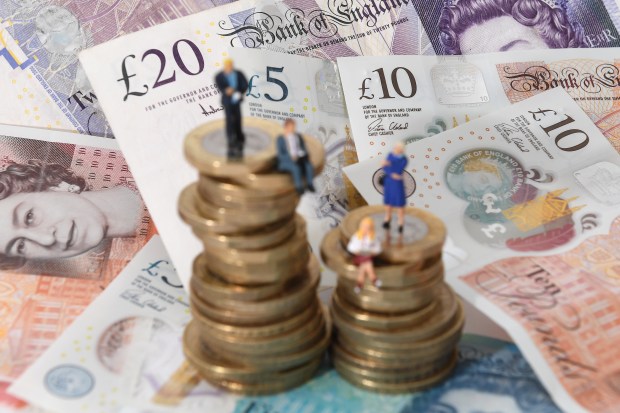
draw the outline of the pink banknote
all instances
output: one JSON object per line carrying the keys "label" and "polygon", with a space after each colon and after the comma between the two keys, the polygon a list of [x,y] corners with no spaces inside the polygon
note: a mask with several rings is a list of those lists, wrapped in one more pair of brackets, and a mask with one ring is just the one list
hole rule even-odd
{"label": "pink banknote", "polygon": [[540,257],[505,259],[486,266],[480,270],[461,278],[465,283],[505,312],[522,327],[529,339],[534,343],[561,384],[574,399],[589,411],[600,413],[616,413],[620,403],[620,218],[616,218],[608,235],[591,237],[567,253]]}
{"label": "pink banknote", "polygon": [[556,87],[561,87],[568,92],[571,96],[588,115],[615,148],[620,152],[620,60],[609,58],[603,60],[588,58],[579,59],[575,58],[550,62],[536,61],[513,63],[504,63],[496,65],[497,72],[507,98],[513,103],[518,102]]}
{"label": "pink banknote", "polygon": [[[126,162],[112,140],[69,134],[52,134],[54,141],[47,140],[48,134],[24,128],[0,129],[0,226],[3,230],[0,234],[0,376],[9,379],[15,378],[51,344],[55,339],[114,278],[156,231],[148,212],[137,190]],[[91,146],[100,142],[104,147]],[[38,133],[42,140],[35,139]]]}

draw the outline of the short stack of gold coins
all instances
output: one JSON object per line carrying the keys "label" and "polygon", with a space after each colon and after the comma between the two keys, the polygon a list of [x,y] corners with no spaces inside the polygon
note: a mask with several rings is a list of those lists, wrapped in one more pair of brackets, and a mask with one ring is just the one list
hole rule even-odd
{"label": "short stack of gold coins", "polygon": [[[382,228],[385,210],[382,206],[360,207],[348,214],[339,227],[327,234],[322,243],[321,252],[324,262],[339,275],[338,284],[332,297],[331,310],[336,331],[332,346],[332,355],[335,367],[341,376],[353,384],[366,389],[386,393],[398,393],[415,391],[431,386],[449,375],[454,367],[457,359],[456,347],[461,336],[464,320],[462,304],[451,288],[444,281],[444,270],[442,262],[442,248],[446,235],[445,225],[436,217],[426,211],[406,207],[404,231],[399,235],[396,218],[392,219],[389,231]],[[346,248],[350,238],[354,236],[361,220],[369,215],[375,222],[375,236],[381,240],[383,252],[373,260],[376,274],[382,285],[378,288],[367,281],[358,294],[355,289],[358,270]]]}
{"label": "short stack of gold coins", "polygon": [[[317,296],[320,274],[319,262],[309,250],[304,219],[295,213],[299,198],[290,176],[276,171],[275,139],[282,129],[278,124],[264,120],[248,118],[243,120],[246,141],[243,160],[229,162],[226,157],[226,142],[224,121],[216,121],[200,126],[188,134],[185,143],[185,153],[188,160],[200,173],[199,180],[183,190],[179,200],[179,213],[204,245],[203,253],[195,259],[190,286],[190,301],[193,318],[184,333],[184,352],[189,363],[211,384],[230,391],[245,394],[271,394],[297,386],[311,378],[319,366],[331,339],[331,323],[329,313],[320,303]],[[307,151],[318,175],[324,164],[324,149],[316,139],[305,136]]]}

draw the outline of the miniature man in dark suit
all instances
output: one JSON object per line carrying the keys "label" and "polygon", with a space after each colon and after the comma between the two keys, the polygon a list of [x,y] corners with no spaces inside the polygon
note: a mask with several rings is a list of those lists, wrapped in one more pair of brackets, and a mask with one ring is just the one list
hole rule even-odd
{"label": "miniature man in dark suit", "polygon": [[228,146],[228,159],[237,160],[243,158],[243,148],[245,141],[245,137],[242,130],[241,103],[248,86],[247,80],[243,73],[234,69],[232,59],[226,59],[223,64],[225,68],[216,75],[215,81],[222,96],[222,103],[225,113],[226,131]]}
{"label": "miniature man in dark suit", "polygon": [[296,132],[296,125],[294,120],[289,118],[285,120],[283,134],[277,138],[277,164],[278,170],[291,174],[297,191],[300,195],[303,194],[306,188],[311,192],[315,191],[312,181],[314,176],[314,169],[310,161],[302,135]]}

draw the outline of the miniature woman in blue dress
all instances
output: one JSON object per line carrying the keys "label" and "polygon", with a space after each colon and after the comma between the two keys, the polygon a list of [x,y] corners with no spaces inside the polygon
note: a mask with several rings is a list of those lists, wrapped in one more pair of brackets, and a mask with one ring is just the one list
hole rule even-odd
{"label": "miniature woman in blue dress", "polygon": [[385,173],[384,184],[384,194],[385,216],[383,224],[383,229],[389,229],[393,209],[396,210],[398,217],[398,229],[399,233],[403,233],[404,219],[404,209],[406,201],[404,182],[403,175],[408,162],[404,149],[404,144],[399,142],[393,148],[391,152],[383,163],[383,169]]}

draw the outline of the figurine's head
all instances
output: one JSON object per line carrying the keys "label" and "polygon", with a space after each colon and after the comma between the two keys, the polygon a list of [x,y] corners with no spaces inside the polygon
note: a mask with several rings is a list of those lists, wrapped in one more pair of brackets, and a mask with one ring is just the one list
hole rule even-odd
{"label": "figurine's head", "polygon": [[374,220],[370,217],[364,217],[361,221],[358,227],[357,236],[359,238],[368,237],[374,240],[375,236],[375,229]]}
{"label": "figurine's head", "polygon": [[231,73],[234,69],[233,59],[228,58],[223,61],[223,69],[225,73]]}
{"label": "figurine's head", "polygon": [[287,118],[284,122],[283,128],[284,132],[286,135],[290,134],[295,133],[296,127],[296,121],[290,118]]}
{"label": "figurine's head", "polygon": [[403,155],[405,150],[404,144],[401,142],[397,142],[394,146],[392,152],[397,155]]}

